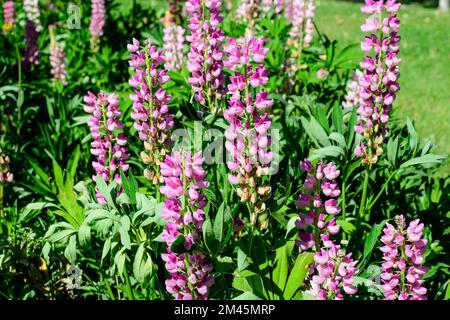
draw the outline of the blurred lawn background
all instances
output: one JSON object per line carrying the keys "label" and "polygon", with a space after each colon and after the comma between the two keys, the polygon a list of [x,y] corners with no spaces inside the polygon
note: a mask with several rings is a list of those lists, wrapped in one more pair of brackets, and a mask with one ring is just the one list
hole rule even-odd
{"label": "blurred lawn background", "polygon": [[[400,67],[400,79],[401,89],[394,107],[394,118],[404,123],[408,117],[415,123],[417,131],[422,138],[429,139],[436,145],[435,153],[450,153],[450,13],[439,12],[436,8],[428,8],[419,4],[404,4],[401,9],[399,15],[401,21],[400,34],[401,38],[400,47],[400,56],[402,60]],[[315,21],[319,30],[330,38],[338,41],[338,46],[342,48],[350,44],[359,44],[363,38],[363,34],[360,30],[360,26],[364,21],[365,15],[360,12],[363,0],[358,2],[341,0],[316,0],[316,16]],[[135,0],[145,6],[157,6],[160,11],[167,7],[167,3],[159,0]],[[115,0],[126,10],[133,0]],[[450,175],[450,163],[440,170],[440,175]],[[364,55],[361,51],[361,60]]]}

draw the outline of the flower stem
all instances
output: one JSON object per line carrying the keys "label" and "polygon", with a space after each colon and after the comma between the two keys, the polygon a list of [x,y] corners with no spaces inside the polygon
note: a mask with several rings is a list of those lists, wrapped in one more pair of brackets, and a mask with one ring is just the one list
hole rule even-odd
{"label": "flower stem", "polygon": [[126,290],[129,300],[133,300],[135,299],[133,294],[133,290],[132,290],[129,276],[127,271],[126,264],[124,264],[123,271],[125,279],[126,285]]}
{"label": "flower stem", "polygon": [[364,216],[366,212],[366,208],[367,192],[369,180],[369,168],[366,168],[365,172],[365,176],[364,180],[362,197],[359,212],[358,222],[358,226],[359,226],[364,218]]}

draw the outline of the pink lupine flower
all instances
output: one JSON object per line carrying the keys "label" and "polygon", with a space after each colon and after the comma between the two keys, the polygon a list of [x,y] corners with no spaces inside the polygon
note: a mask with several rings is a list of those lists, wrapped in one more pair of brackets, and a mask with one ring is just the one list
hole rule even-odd
{"label": "pink lupine flower", "polygon": [[37,0],[24,0],[23,7],[26,14],[26,19],[33,24],[35,28],[38,33],[42,31],[43,28],[40,19],[39,1]]}
{"label": "pink lupine flower", "polygon": [[285,15],[288,21],[291,23],[292,27],[290,31],[291,41],[300,51],[309,46],[313,40],[314,26],[313,19],[315,15],[315,5],[314,0],[286,0],[286,6]]}
{"label": "pink lupine flower", "polygon": [[[237,193],[242,202],[249,202],[253,209],[251,216],[251,223],[256,224],[258,216],[265,211],[265,200],[270,196],[271,188],[262,184],[262,176],[268,174],[272,155],[270,148],[271,141],[268,132],[271,126],[271,116],[269,112],[273,103],[268,97],[267,92],[260,88],[268,82],[268,70],[261,64],[255,67],[251,63],[262,63],[268,51],[264,46],[264,41],[255,38],[238,40],[230,39],[224,49],[227,55],[224,65],[232,71],[228,92],[231,95],[228,102],[229,106],[224,113],[224,117],[230,124],[225,134],[227,140],[225,146],[229,153],[227,165],[231,173],[228,177],[231,183],[237,185]],[[252,88],[257,92],[254,96]],[[261,227],[266,223],[262,222]]]}
{"label": "pink lupine flower", "polygon": [[[340,194],[340,190],[336,180],[339,176],[340,172],[335,165],[331,162],[325,165],[321,162],[318,163],[315,169],[309,160],[305,159],[300,166],[303,172],[308,172],[302,187],[303,191],[296,202],[297,207],[302,210],[296,223],[297,228],[299,231],[299,239],[295,242],[302,252],[314,247],[317,251],[319,248],[314,239],[319,239],[319,234],[335,234],[339,232],[339,226],[337,225],[334,217],[325,221],[326,215],[336,215],[340,213],[340,209],[337,205],[336,199]],[[309,231],[309,226],[316,224],[318,233],[315,235]]]}
{"label": "pink lupine flower", "polygon": [[195,94],[194,93],[195,100],[204,106],[207,106],[211,111],[215,111],[215,100],[220,100],[224,91],[224,85],[225,78],[222,71],[223,65],[222,58],[223,60],[222,44],[225,38],[224,34],[219,27],[219,25],[223,19],[220,15],[221,0],[213,0],[201,2],[203,0],[188,0],[185,6],[190,18],[188,28],[190,31],[190,35],[186,36],[186,40],[192,44],[188,55],[187,68],[190,73],[189,81]]}
{"label": "pink lupine flower", "polygon": [[247,24],[246,35],[248,37],[252,37],[254,34],[255,25],[259,18],[267,16],[272,12],[278,15],[283,10],[284,4],[284,0],[242,0],[237,10],[236,15],[237,18],[243,20]]}
{"label": "pink lupine flower", "polygon": [[10,172],[10,166],[9,168],[10,161],[10,157],[2,153],[4,152],[0,146],[0,185],[13,182],[14,177],[13,173]]}
{"label": "pink lupine flower", "polygon": [[383,152],[383,140],[388,131],[387,126],[390,111],[395,100],[396,94],[400,87],[398,83],[398,66],[401,61],[398,57],[400,38],[398,34],[400,22],[396,14],[400,6],[395,0],[384,0],[378,1],[366,0],[366,5],[360,10],[370,16],[361,27],[362,32],[368,33],[361,45],[361,50],[372,55],[366,55],[360,65],[364,72],[359,78],[359,95],[357,108],[358,122],[355,128],[355,132],[363,136],[363,142],[355,150],[355,155],[360,156],[364,165],[371,165],[376,163],[379,157]]}
{"label": "pink lupine flower", "polygon": [[382,286],[385,296],[387,300],[427,300],[427,290],[424,286],[423,275],[428,271],[427,267],[423,266],[424,261],[423,256],[427,246],[427,239],[423,238],[423,234],[424,224],[417,219],[411,222],[406,229],[405,217],[401,215],[395,217],[396,226],[387,223],[381,240],[384,245],[380,249],[383,254],[383,260],[386,260],[382,265],[383,273],[381,274]]}
{"label": "pink lupine flower", "polygon": [[94,51],[98,50],[100,39],[103,34],[106,20],[106,16],[105,1],[103,0],[91,0],[91,20],[89,28],[91,35],[91,46]]}
{"label": "pink lupine flower", "polygon": [[353,75],[351,79],[347,82],[346,90],[347,92],[343,101],[342,105],[345,109],[349,109],[354,107],[358,108],[361,104],[361,99],[362,99],[360,95],[361,88],[359,84],[359,80],[362,75],[362,73],[360,70],[356,70]]}
{"label": "pink lupine flower", "polygon": [[[88,123],[93,138],[91,152],[97,159],[91,163],[96,172],[92,177],[95,182],[98,175],[108,182],[116,181],[119,186],[121,183],[120,169],[124,172],[128,171],[129,165],[125,162],[129,157],[126,148],[127,140],[122,132],[117,133],[118,130],[122,130],[123,125],[120,121],[121,112],[119,109],[119,101],[116,94],[99,93],[98,96],[90,92],[83,98],[86,104],[83,110],[91,115]],[[97,198],[98,202],[104,204],[106,201],[103,195],[97,191]]]}
{"label": "pink lupine flower", "polygon": [[35,25],[31,21],[27,20],[25,29],[26,49],[25,47],[24,63],[26,66],[30,64],[39,65],[39,53],[38,38],[39,34]]}
{"label": "pink lupine flower", "polygon": [[[207,203],[207,199],[201,190],[207,188],[209,184],[205,179],[206,173],[202,167],[204,160],[199,152],[193,155],[189,152],[180,151],[171,156],[167,155],[165,159],[161,164],[161,173],[164,178],[164,185],[160,187],[161,193],[166,197],[165,204],[162,210],[162,217],[168,221],[162,235],[162,240],[168,244],[167,253],[162,255],[167,270],[170,274],[170,278],[165,282],[167,291],[179,300],[202,300],[208,298],[209,287],[214,283],[214,279],[209,274],[213,269],[207,258],[203,253],[193,252],[193,247],[202,233],[205,212],[203,210]],[[171,251],[170,247],[179,236],[184,236],[184,247],[187,252],[181,254],[177,254]]]}
{"label": "pink lupine flower", "polygon": [[162,50],[158,50],[148,39],[142,49],[138,40],[134,39],[127,47],[131,54],[131,61],[128,62],[134,71],[128,83],[135,89],[135,94],[130,94],[130,98],[133,102],[133,110],[130,117],[134,120],[134,128],[137,130],[140,140],[144,142],[145,151],[141,152],[141,157],[144,163],[151,167],[146,169],[144,175],[155,183],[162,183],[162,178],[159,172],[159,164],[167,153],[171,144],[170,136],[170,132],[174,124],[173,117],[170,115],[168,105],[172,97],[161,87],[170,80],[166,70],[162,66],[164,59]]}
{"label": "pink lupine flower", "polygon": [[333,242],[328,240],[328,235],[322,235],[321,240],[323,245],[321,249],[314,254],[314,264],[315,270],[310,282],[312,288],[305,292],[320,300],[343,300],[343,292],[349,295],[355,294],[358,290],[354,284],[354,277],[359,271],[356,267],[357,261],[352,260],[352,253],[345,254],[341,247]]}
{"label": "pink lupine flower", "polygon": [[62,49],[58,42],[56,41],[54,33],[55,28],[52,24],[49,28],[51,37],[50,54],[51,73],[53,77],[52,80],[54,85],[57,81],[61,81],[63,86],[67,85],[67,82],[66,78],[67,74],[66,67],[66,58]]}
{"label": "pink lupine flower", "polygon": [[168,25],[163,30],[164,35],[163,37],[164,43],[163,48],[165,59],[165,68],[169,70],[181,70],[184,59],[183,60],[184,54],[184,42],[185,38],[184,35],[185,31],[183,27],[174,25]]}
{"label": "pink lupine flower", "polygon": [[7,1],[2,4],[3,11],[3,15],[4,19],[2,29],[6,31],[10,31],[14,28],[16,21],[15,11],[14,2],[12,1]]}

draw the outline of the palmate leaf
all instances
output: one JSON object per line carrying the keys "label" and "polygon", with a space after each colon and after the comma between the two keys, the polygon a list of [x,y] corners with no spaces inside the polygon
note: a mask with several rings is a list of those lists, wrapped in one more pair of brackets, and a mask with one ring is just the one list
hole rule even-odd
{"label": "palmate leaf", "polygon": [[422,156],[413,158],[401,164],[399,167],[403,169],[412,166],[419,165],[427,168],[434,165],[441,164],[447,159],[446,155],[427,154]]}

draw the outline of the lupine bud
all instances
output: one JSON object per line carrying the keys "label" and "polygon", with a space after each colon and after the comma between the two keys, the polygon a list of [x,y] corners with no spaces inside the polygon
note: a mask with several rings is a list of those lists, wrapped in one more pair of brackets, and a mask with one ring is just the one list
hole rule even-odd
{"label": "lupine bud", "polygon": [[99,47],[100,39],[103,34],[106,20],[106,16],[105,1],[103,0],[91,0],[91,20],[89,28],[91,35],[91,46],[94,51],[98,51]]}
{"label": "lupine bud", "polygon": [[[129,167],[125,160],[129,158],[126,148],[127,140],[122,132],[117,133],[118,130],[122,130],[123,125],[120,121],[121,112],[119,109],[119,101],[116,94],[99,93],[97,96],[90,92],[84,98],[85,104],[84,111],[91,115],[88,122],[93,140],[91,144],[91,154],[95,156],[96,160],[91,163],[96,172],[92,177],[95,182],[99,175],[107,182],[112,182],[114,179],[120,186],[122,183],[119,168],[125,173]],[[97,189],[97,199],[99,203],[106,203],[104,196]]]}
{"label": "lupine bud", "polygon": [[188,55],[187,68],[191,74],[189,78],[189,81],[195,94],[195,100],[204,106],[208,106],[212,112],[216,109],[211,99],[223,94],[225,78],[222,71],[223,65],[222,58],[223,60],[222,44],[225,37],[219,26],[223,19],[220,15],[221,0],[204,1],[204,6],[202,6],[203,0],[188,0],[185,6],[190,18],[188,28],[191,34],[185,37],[191,45],[190,51]]}
{"label": "lupine bud", "polygon": [[364,165],[370,165],[376,163],[383,150],[383,139],[388,132],[387,126],[390,110],[400,87],[398,83],[398,66],[401,60],[397,57],[399,50],[399,39],[398,34],[400,22],[396,14],[400,6],[395,0],[384,0],[378,1],[366,0],[366,5],[360,10],[370,16],[361,27],[362,32],[369,33],[361,44],[361,49],[365,52],[369,53],[373,51],[372,55],[366,55],[360,65],[364,72],[359,78],[359,102],[357,110],[358,116],[358,123],[355,127],[355,132],[363,136],[363,142],[355,150],[355,155],[361,156]]}
{"label": "lupine bud", "polygon": [[386,224],[386,228],[382,229],[384,233],[380,241],[385,245],[380,248],[383,254],[383,260],[386,260],[382,265],[383,273],[381,274],[382,286],[386,300],[426,300],[427,289],[423,286],[424,281],[423,276],[429,269],[421,264],[424,262],[423,255],[427,247],[427,239],[423,238],[423,234],[424,224],[417,219],[411,222],[406,229],[405,217],[401,215],[395,217],[396,226],[389,223]]}
{"label": "lupine bud", "polygon": [[[225,146],[229,153],[228,157],[227,166],[231,173],[228,177],[230,183],[237,185],[238,195],[243,202],[250,202],[254,210],[251,222],[256,223],[258,215],[265,210],[264,202],[270,195],[270,186],[262,186],[262,172],[267,173],[272,157],[270,149],[270,138],[268,132],[271,126],[271,116],[269,112],[273,103],[268,97],[267,92],[260,88],[268,82],[268,70],[261,64],[255,67],[251,63],[262,63],[268,51],[264,46],[264,41],[254,38],[249,39],[228,40],[229,44],[223,48],[228,57],[223,64],[234,73],[230,76],[230,83],[228,87],[228,92],[231,96],[228,102],[229,106],[224,113],[224,117],[230,124],[225,134],[227,140]],[[259,90],[254,97],[251,93],[251,87]],[[250,92],[248,96],[244,96],[246,92]],[[258,193],[259,189],[263,194]]]}
{"label": "lupine bud", "polygon": [[[173,295],[178,300],[203,300],[208,299],[209,287],[213,285],[215,279],[209,275],[213,267],[203,253],[193,251],[193,247],[201,235],[205,213],[203,209],[207,203],[206,195],[200,191],[210,184],[204,180],[206,173],[202,167],[204,160],[199,152],[193,155],[189,152],[176,152],[173,156],[167,155],[165,159],[161,164],[161,173],[164,178],[164,185],[160,187],[161,193],[166,197],[165,204],[161,211],[162,218],[168,221],[162,235],[162,240],[167,243],[167,253],[162,255],[167,270],[170,274],[170,278],[165,282],[167,291]],[[170,248],[173,243],[179,236],[184,237],[184,247],[187,252],[180,254],[173,253]]]}

